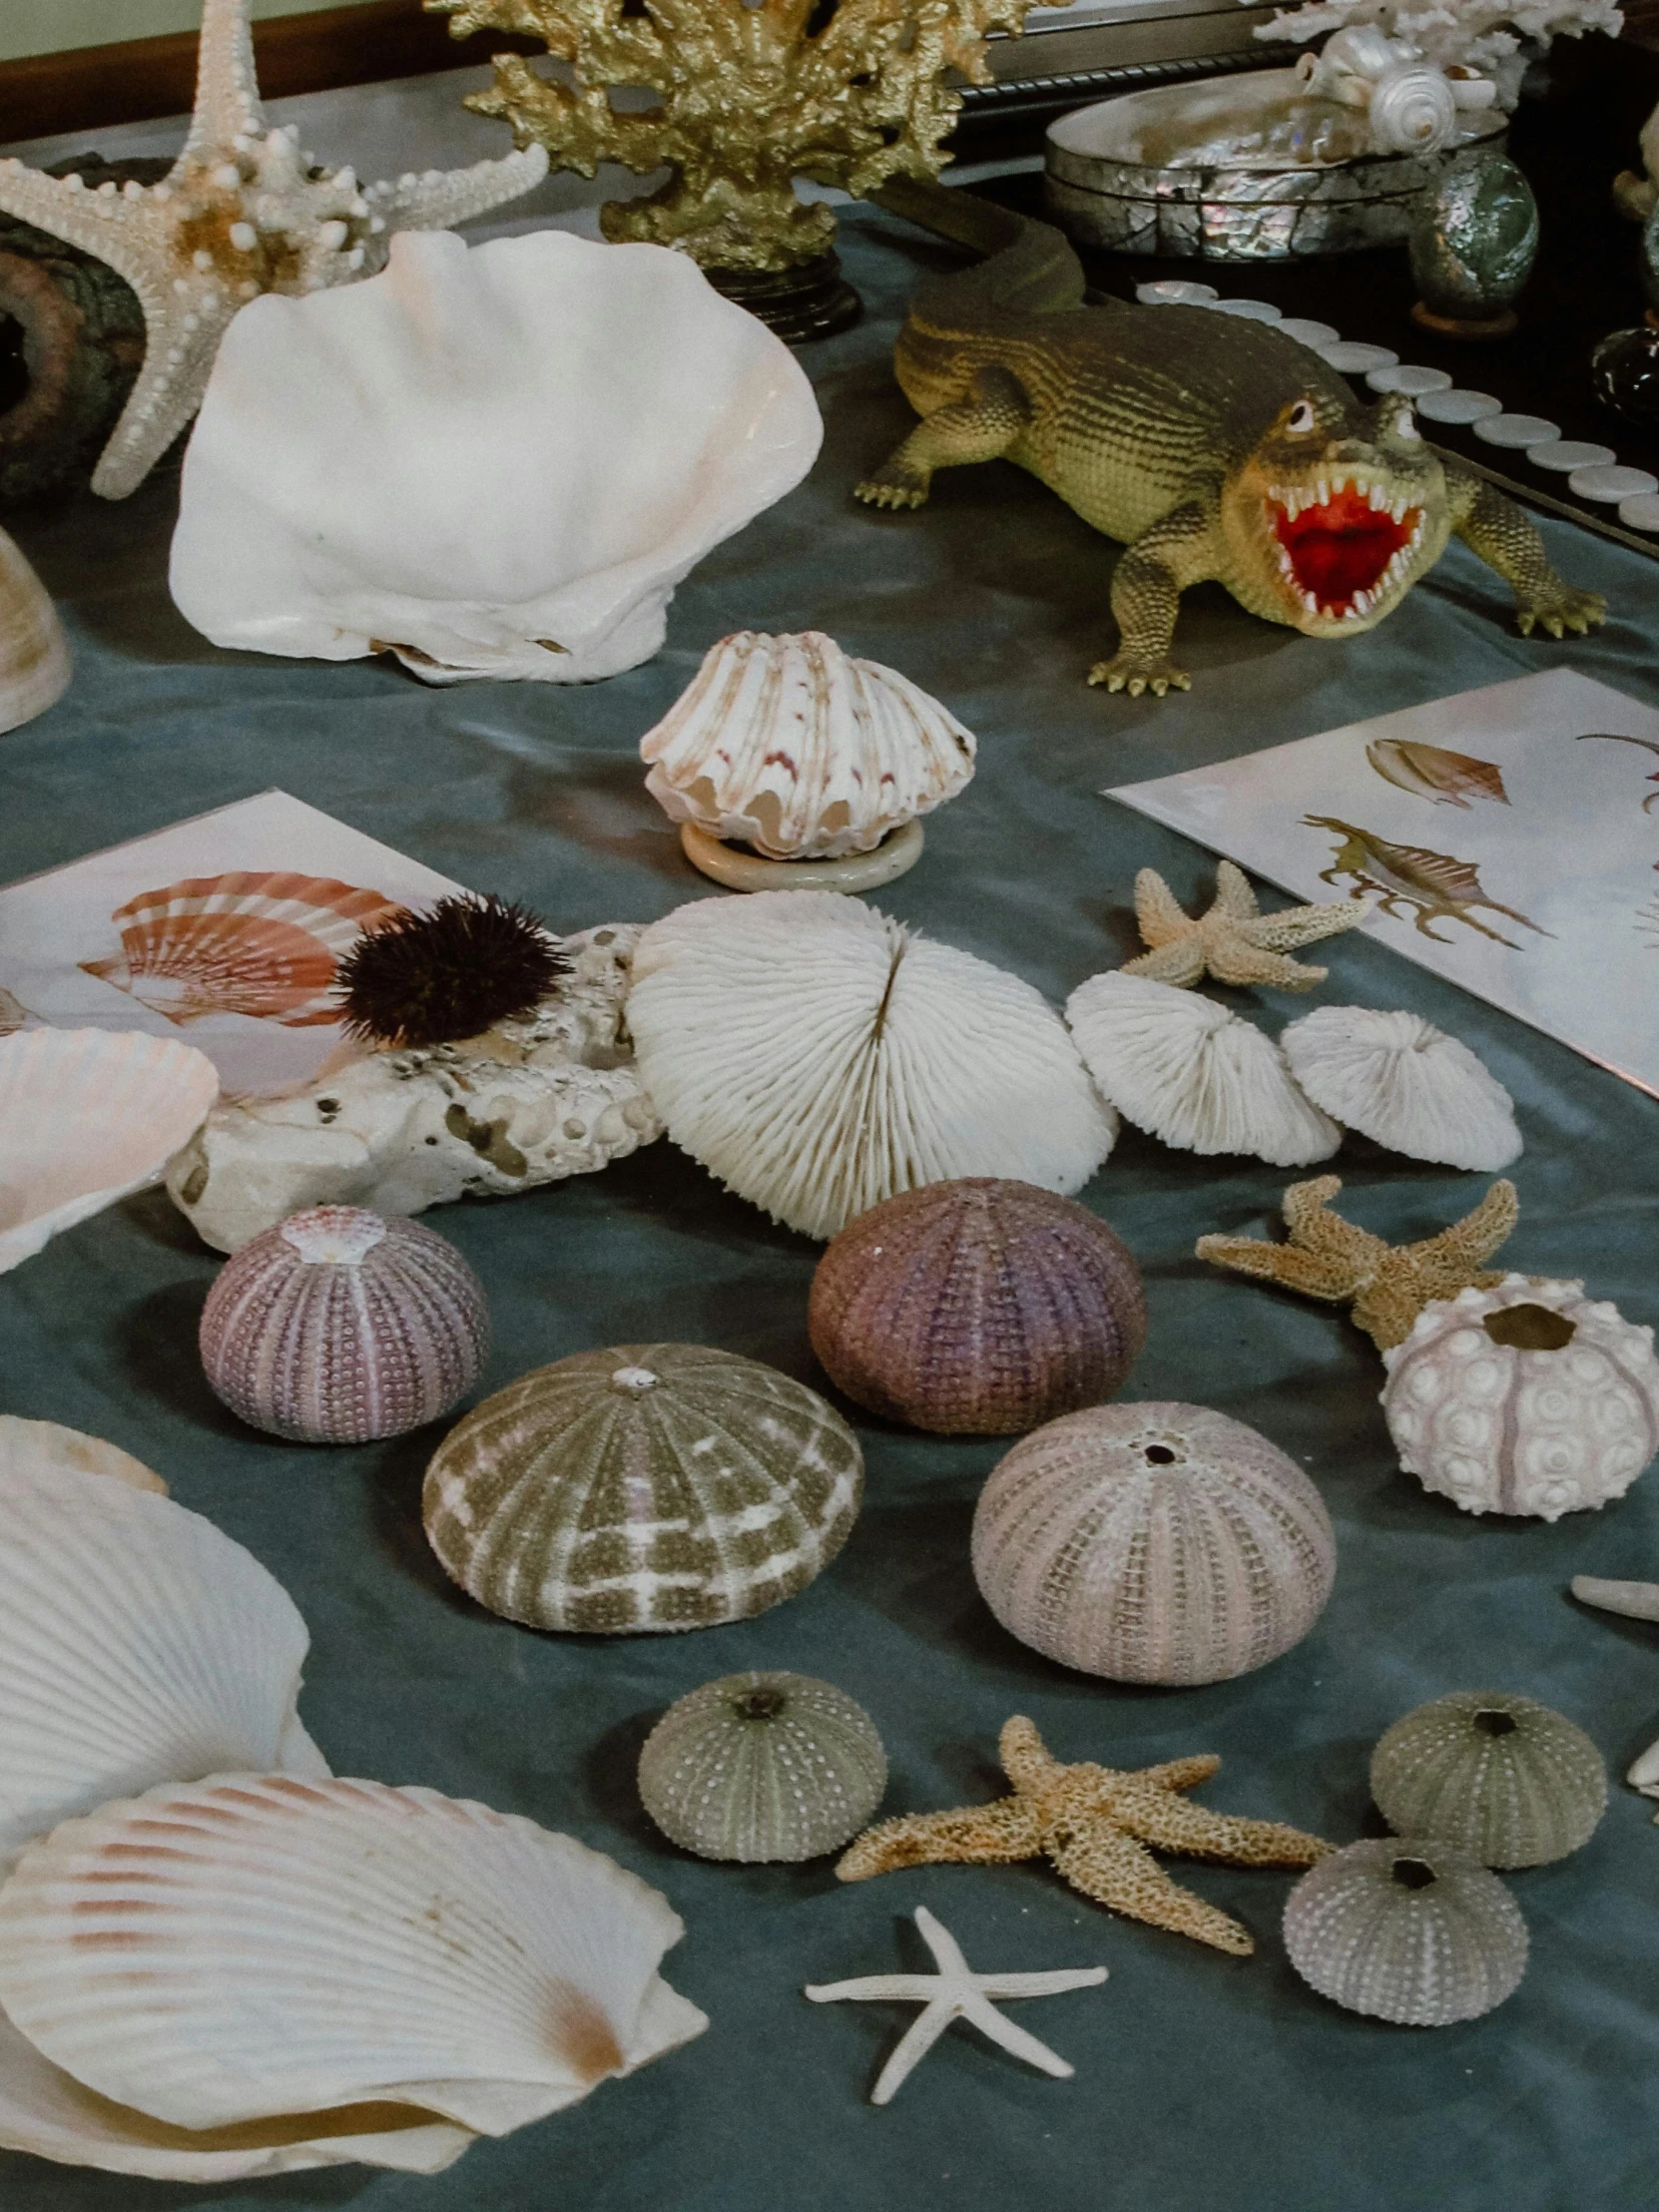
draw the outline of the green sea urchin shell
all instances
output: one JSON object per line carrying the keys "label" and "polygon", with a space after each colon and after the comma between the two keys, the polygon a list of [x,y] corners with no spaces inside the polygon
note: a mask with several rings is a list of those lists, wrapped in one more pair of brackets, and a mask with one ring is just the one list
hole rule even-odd
{"label": "green sea urchin shell", "polygon": [[878,1733],[866,1712],[833,1684],[795,1674],[750,1672],[710,1681],[672,1705],[642,1749],[638,1776],[641,1799],[652,1820],[675,1844],[705,1859],[748,1863],[801,1862],[834,1852],[869,1821],[885,1788],[887,1764]]}
{"label": "green sea urchin shell", "polygon": [[452,1430],[428,1465],[422,1506],[429,1541],[447,1572],[478,1601],[504,1616],[544,1629],[599,1633],[672,1632],[751,1617],[805,1588],[845,1542],[862,1496],[862,1459],[853,1431],[819,1394],[768,1366],[705,1346],[645,1344],[579,1354],[532,1372],[481,1403]]}
{"label": "green sea urchin shell", "polygon": [[1603,1760],[1588,1736],[1567,1718],[1530,1698],[1468,1690],[1451,1694],[1417,1708],[1394,1723],[1379,1741],[1371,1765],[1371,1789],[1381,1811],[1397,1834],[1446,1838],[1488,1867],[1515,1868],[1545,1864],[1565,1857],[1589,1840],[1606,1807],[1608,1788]]}
{"label": "green sea urchin shell", "polygon": [[1349,2009],[1407,2025],[1436,2026],[1478,2017],[1503,2001],[1520,1982],[1525,1966],[1529,1939],[1522,1915],[1499,1880],[1464,1852],[1439,1839],[1389,1838],[1358,1842],[1320,1861],[1293,1889],[1284,1916],[1285,1941],[1292,1965],[1316,1990]]}

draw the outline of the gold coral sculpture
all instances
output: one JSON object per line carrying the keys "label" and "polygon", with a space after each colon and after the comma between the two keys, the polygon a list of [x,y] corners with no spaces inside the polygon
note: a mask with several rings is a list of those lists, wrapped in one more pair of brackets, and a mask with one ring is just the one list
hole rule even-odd
{"label": "gold coral sculpture", "polygon": [[[836,227],[830,207],[796,199],[797,176],[866,197],[891,177],[934,178],[949,158],[942,146],[962,103],[946,72],[980,85],[990,80],[986,42],[989,31],[1019,32],[1031,0],[423,0],[429,12],[448,13],[457,38],[492,29],[540,36],[574,81],[540,76],[521,56],[496,56],[494,88],[468,97],[469,108],[510,121],[519,147],[541,143],[555,165],[593,178],[600,162],[615,162],[640,175],[670,165],[671,180],[652,195],[605,205],[600,221],[607,240],[651,242],[681,250],[706,268],[775,272],[815,261],[830,251]],[[650,110],[614,107],[611,87],[641,88],[658,96]]]}

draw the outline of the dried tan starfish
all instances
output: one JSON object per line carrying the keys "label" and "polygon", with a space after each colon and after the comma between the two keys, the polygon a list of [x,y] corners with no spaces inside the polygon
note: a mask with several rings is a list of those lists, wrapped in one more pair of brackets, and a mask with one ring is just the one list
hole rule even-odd
{"label": "dried tan starfish", "polygon": [[1222,1815],[1186,1802],[1179,1794],[1210,1778],[1221,1764],[1217,1756],[1201,1755],[1127,1772],[1088,1763],[1061,1764],[1049,1754],[1031,1720],[1015,1715],[1000,1732],[999,1755],[1015,1793],[982,1807],[888,1820],[857,1837],[836,1866],[837,1879],[850,1882],[918,1864],[1018,1862],[1044,1855],[1076,1890],[1126,1917],[1187,1936],[1234,1954],[1250,1955],[1255,1940],[1239,1923],[1173,1882],[1152,1858],[1153,1849],[1237,1865],[1306,1867],[1334,1848],[1289,1826]]}
{"label": "dried tan starfish", "polygon": [[1215,900],[1201,917],[1189,916],[1158,872],[1146,867],[1137,874],[1135,889],[1137,924],[1150,951],[1126,963],[1123,971],[1182,988],[1193,987],[1207,975],[1228,985],[1266,984],[1300,992],[1327,978],[1327,968],[1301,964],[1287,955],[1294,948],[1355,927],[1368,918],[1369,906],[1355,899],[1300,906],[1265,915],[1244,872],[1225,858],[1218,865]]}
{"label": "dried tan starfish", "polygon": [[1433,1237],[1397,1248],[1348,1222],[1329,1208],[1342,1186],[1340,1177],[1326,1176],[1290,1186],[1282,1203],[1290,1241],[1278,1244],[1214,1234],[1201,1237],[1195,1249],[1199,1258],[1323,1300],[1353,1304],[1353,1318],[1383,1352],[1402,1342],[1426,1303],[1452,1297],[1465,1288],[1487,1288],[1503,1280],[1503,1271],[1485,1270],[1481,1264],[1509,1237],[1519,1216],[1515,1188],[1507,1179],[1494,1182],[1477,1208]]}

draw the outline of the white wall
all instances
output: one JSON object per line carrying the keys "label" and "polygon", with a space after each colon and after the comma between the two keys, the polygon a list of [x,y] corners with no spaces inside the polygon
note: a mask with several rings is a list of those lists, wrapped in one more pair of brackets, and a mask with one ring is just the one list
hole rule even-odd
{"label": "white wall", "polygon": [[[200,0],[0,0],[0,60],[193,30],[200,22]],[[257,19],[347,4],[347,0],[253,0],[252,15]],[[419,0],[408,0],[412,10]]]}

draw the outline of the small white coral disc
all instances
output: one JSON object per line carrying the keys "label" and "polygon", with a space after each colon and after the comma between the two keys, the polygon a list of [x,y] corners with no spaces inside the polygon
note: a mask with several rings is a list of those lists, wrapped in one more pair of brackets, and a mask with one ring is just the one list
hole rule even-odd
{"label": "small white coral disc", "polygon": [[1280,1042],[1297,1082],[1314,1102],[1341,1123],[1405,1156],[1473,1171],[1494,1172],[1513,1162],[1523,1148],[1509,1095],[1468,1048],[1412,1012],[1325,1005],[1287,1027]]}
{"label": "small white coral disc", "polygon": [[702,2031],[707,2018],[660,1979],[658,1963],[684,1928],[660,1894],[598,1853],[523,1819],[423,1789],[393,1789],[373,1782],[245,1775],[158,1790],[63,1826],[29,1850],[0,1895],[0,2004],[35,2046],[89,2087],[179,2127],[201,2128],[371,2102],[400,2103],[494,2135],[556,2111]]}
{"label": "small white coral disc", "polygon": [[1297,1086],[1280,1048],[1259,1029],[1208,998],[1146,978],[1109,970],[1080,984],[1067,1003],[1065,1019],[1100,1090],[1128,1120],[1171,1146],[1204,1154],[1250,1154],[1279,1166],[1301,1166],[1329,1157],[1341,1144],[1342,1132]]}
{"label": "small white coral disc", "polygon": [[830,892],[783,891],[695,901],[649,927],[639,943],[627,1013],[644,1082],[673,1139],[734,1191],[793,1228],[825,1240],[880,1200],[933,1181],[966,1176],[1012,1177],[1070,1196],[1109,1154],[1117,1126],[1053,1008],[1025,981],[959,949],[925,939],[855,898]]}

